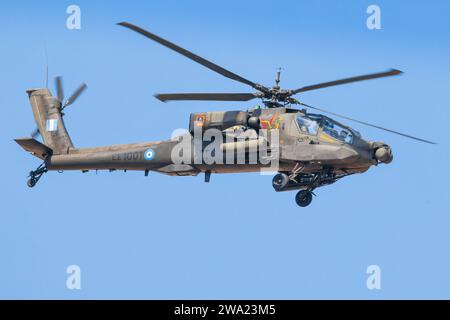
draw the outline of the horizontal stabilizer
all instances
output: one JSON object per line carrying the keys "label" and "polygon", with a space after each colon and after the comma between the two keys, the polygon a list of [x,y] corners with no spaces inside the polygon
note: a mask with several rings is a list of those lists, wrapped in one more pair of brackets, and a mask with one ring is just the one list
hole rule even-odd
{"label": "horizontal stabilizer", "polygon": [[52,150],[48,147],[40,142],[32,138],[18,138],[20,139],[15,139],[15,140],[23,149],[37,157],[44,160],[46,156],[52,153]]}

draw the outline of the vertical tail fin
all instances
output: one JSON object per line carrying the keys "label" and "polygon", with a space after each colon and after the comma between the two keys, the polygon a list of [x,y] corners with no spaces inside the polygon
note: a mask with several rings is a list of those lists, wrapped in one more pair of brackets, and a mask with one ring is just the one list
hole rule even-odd
{"label": "vertical tail fin", "polygon": [[54,154],[63,154],[68,153],[69,149],[73,148],[73,144],[67,131],[64,124],[59,102],[57,98],[53,97],[48,89],[29,89],[27,91],[37,127],[43,139],[45,145],[52,149]]}

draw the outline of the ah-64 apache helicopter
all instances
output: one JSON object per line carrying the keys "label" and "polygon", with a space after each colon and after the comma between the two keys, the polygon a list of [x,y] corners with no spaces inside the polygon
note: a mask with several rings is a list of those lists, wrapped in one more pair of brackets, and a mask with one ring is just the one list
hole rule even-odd
{"label": "ah-64 apache helicopter", "polygon": [[[280,88],[280,74],[278,70],[274,86],[269,87],[250,81],[133,24],[122,22],[120,25],[143,35],[226,77],[252,87],[257,92],[251,93],[190,93],[158,94],[154,96],[161,101],[186,100],[221,101],[248,101],[259,97],[266,108],[257,107],[246,111],[200,112],[191,114],[189,127],[190,135],[196,130],[218,129],[225,135],[237,128],[244,130],[272,129],[277,130],[279,138],[278,152],[279,162],[278,173],[273,177],[272,185],[276,191],[299,190],[295,198],[298,205],[304,207],[311,203],[314,189],[331,184],[346,176],[367,171],[373,165],[391,163],[393,156],[391,148],[385,143],[364,140],[358,132],[352,128],[324,115],[310,113],[303,109],[294,109],[294,105],[316,110],[423,142],[434,144],[433,142],[367,123],[311,106],[297,100],[293,96],[302,92],[371,79],[400,75],[402,72],[394,69],[384,72],[365,75],[306,86],[291,91]],[[25,150],[42,159],[43,163],[29,174],[28,186],[32,188],[46,171],[53,170],[143,170],[146,176],[150,170],[170,175],[189,176],[205,173],[205,181],[209,182],[211,173],[234,173],[259,171],[264,166],[259,163],[254,164],[204,163],[184,164],[174,163],[171,156],[173,149],[178,142],[174,140],[108,146],[89,148],[75,148],[63,122],[64,109],[75,101],[87,85],[82,84],[69,99],[64,102],[61,78],[56,78],[57,96],[53,96],[47,88],[27,90],[37,127],[31,137],[14,140]],[[236,150],[238,142],[227,142],[221,146],[225,149]],[[40,134],[43,139],[42,143],[33,138]]]}

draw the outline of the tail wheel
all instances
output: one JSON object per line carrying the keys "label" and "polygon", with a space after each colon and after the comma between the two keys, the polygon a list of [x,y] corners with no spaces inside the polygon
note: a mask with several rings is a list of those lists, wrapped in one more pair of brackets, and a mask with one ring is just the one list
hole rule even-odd
{"label": "tail wheel", "polygon": [[287,185],[289,181],[289,177],[285,174],[283,173],[279,173],[275,175],[272,181],[272,185],[273,187],[276,191],[280,191],[284,189]]}
{"label": "tail wheel", "polygon": [[304,190],[300,190],[296,195],[295,199],[298,206],[303,207],[307,207],[312,201],[312,192],[310,191]]}
{"label": "tail wheel", "polygon": [[35,178],[30,178],[27,182],[27,186],[31,188],[35,186],[37,181]]}

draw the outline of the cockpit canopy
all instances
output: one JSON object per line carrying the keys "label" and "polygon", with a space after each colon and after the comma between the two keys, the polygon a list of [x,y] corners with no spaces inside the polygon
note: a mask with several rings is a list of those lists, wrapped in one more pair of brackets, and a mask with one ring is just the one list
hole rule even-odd
{"label": "cockpit canopy", "polygon": [[340,141],[345,143],[352,144],[355,137],[361,137],[357,131],[339,123],[332,119],[322,115],[309,114],[305,115],[301,114],[302,115],[297,115],[296,119],[298,126],[302,133],[310,135],[317,135],[320,128],[321,129],[321,133]]}

